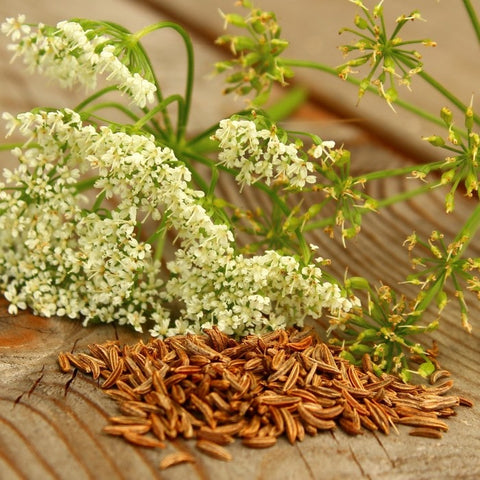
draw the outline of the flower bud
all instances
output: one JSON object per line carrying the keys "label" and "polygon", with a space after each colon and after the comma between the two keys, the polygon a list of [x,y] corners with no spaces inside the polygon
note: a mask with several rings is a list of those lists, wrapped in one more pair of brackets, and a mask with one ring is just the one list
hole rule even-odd
{"label": "flower bud", "polygon": [[443,147],[445,144],[445,142],[443,138],[437,135],[431,135],[433,136],[423,137],[422,139],[428,142],[432,145],[438,147]]}
{"label": "flower bud", "polygon": [[354,19],[354,23],[358,28],[363,30],[367,28],[368,26],[368,24],[366,20],[359,15],[357,14]]}
{"label": "flower bud", "polygon": [[448,127],[449,126],[452,124],[453,120],[453,115],[451,111],[451,110],[446,107],[443,107],[441,110],[440,115],[442,119],[445,123]]}
{"label": "flower bud", "polygon": [[473,127],[474,120],[473,116],[474,116],[472,107],[470,106],[466,109],[465,116],[465,127],[470,131]]}
{"label": "flower bud", "polygon": [[244,28],[248,25],[247,24],[243,16],[242,16],[238,14],[230,13],[231,14],[227,14],[223,15],[224,18],[226,23],[233,25],[237,27]]}

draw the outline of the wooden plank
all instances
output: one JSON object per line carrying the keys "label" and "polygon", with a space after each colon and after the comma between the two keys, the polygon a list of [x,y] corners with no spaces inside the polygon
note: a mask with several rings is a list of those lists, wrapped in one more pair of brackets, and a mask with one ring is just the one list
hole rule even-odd
{"label": "wooden plank", "polygon": [[[360,438],[352,438],[339,431],[309,438],[293,447],[284,440],[273,448],[263,451],[249,450],[236,443],[229,448],[235,459],[230,463],[219,462],[197,453],[191,442],[178,441],[168,446],[166,451],[152,451],[133,446],[100,433],[108,417],[116,412],[115,404],[104,395],[92,380],[80,374],[74,376],[60,373],[55,359],[60,351],[84,351],[88,344],[117,338],[124,344],[146,337],[124,328],[107,325],[83,328],[79,322],[58,318],[46,319],[23,312],[14,317],[7,314],[7,302],[0,299],[0,475],[2,479],[88,479],[233,478],[237,479],[350,478],[371,479],[446,478],[449,471],[456,478],[479,478],[480,419],[477,409],[459,408],[457,416],[448,420],[450,430],[441,441],[408,436],[408,428],[400,428],[400,435],[365,434]],[[347,266],[350,273],[396,285],[408,270],[406,251],[401,246],[402,241],[414,229],[425,235],[436,227],[452,235],[471,210],[473,204],[467,199],[460,199],[455,212],[448,217],[443,213],[441,192],[435,192],[428,200],[420,198],[365,218],[364,233],[346,249],[319,231],[312,233],[311,240],[319,245],[324,256],[333,259],[334,272],[341,276]],[[480,362],[480,308],[474,297],[468,296],[475,331],[470,335],[462,330],[453,305],[448,306],[440,330],[433,335],[440,345],[442,365],[453,372],[456,392],[480,402],[479,368]],[[34,21],[54,22],[75,16],[105,18],[125,24],[133,30],[164,17],[141,2],[119,0],[71,2],[32,2],[16,0],[0,3],[0,16],[11,16],[21,11]],[[14,112],[42,104],[56,105],[73,104],[81,97],[81,93],[66,93],[52,86],[45,87],[44,79],[31,80],[17,64],[8,65],[8,57],[3,50],[0,56],[0,107]],[[327,116],[312,107],[309,114],[290,121],[303,123],[307,117],[311,125],[321,128],[322,136],[348,142],[359,170],[365,165],[403,165],[406,160],[395,152],[374,144],[355,126],[345,127],[342,119]],[[210,84],[203,78],[217,54],[201,41],[197,50],[201,65],[197,73],[198,81],[195,128],[201,128],[234,109],[231,100],[216,96],[217,84]],[[164,45],[160,40],[149,44],[159,64],[177,65],[179,44],[170,38]],[[192,452],[198,463],[179,466],[162,473],[157,466],[164,455],[177,449]],[[414,186],[400,179],[369,185],[369,192],[379,197]],[[196,14],[200,31],[204,24],[197,2],[168,2],[168,6],[190,6]],[[256,192],[245,191],[240,200],[253,207],[263,200]],[[236,199],[236,190],[231,183],[224,183],[221,188],[227,198]],[[173,76],[170,89],[178,87],[182,75],[181,71]],[[476,244],[470,248],[471,255],[480,256],[480,245]],[[192,21],[184,9],[178,13],[187,23]],[[311,2],[312,14],[320,5]],[[204,0],[204,8],[214,3]]]}

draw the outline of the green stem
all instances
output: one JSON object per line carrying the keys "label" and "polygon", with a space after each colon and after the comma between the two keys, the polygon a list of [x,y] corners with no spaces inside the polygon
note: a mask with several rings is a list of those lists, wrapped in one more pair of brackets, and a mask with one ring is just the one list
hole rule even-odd
{"label": "green stem", "polygon": [[15,148],[21,148],[23,145],[23,143],[13,143],[11,144],[0,144],[0,151],[3,151],[12,150]]}
{"label": "green stem", "polygon": [[[178,102],[179,108],[178,106],[179,112],[183,107],[183,98],[180,94],[175,94],[168,97],[158,104],[145,115],[136,122],[133,127],[138,130],[142,129],[146,123],[150,121],[156,114],[165,110],[168,105],[174,102]],[[179,116],[179,122],[180,120],[180,114]]]}
{"label": "green stem", "polygon": [[[468,106],[462,102],[456,97],[448,90],[426,72],[422,71],[417,74],[422,78],[458,108],[461,112],[465,113],[468,108]],[[480,125],[480,118],[477,114],[473,114],[473,118],[476,123]]]}
{"label": "green stem", "polygon": [[386,178],[405,175],[420,170],[425,173],[428,173],[444,165],[446,161],[442,160],[443,161],[433,162],[429,164],[418,166],[420,165],[412,165],[400,168],[387,170],[375,171],[356,177],[353,181],[369,181]]}
{"label": "green stem", "polygon": [[480,43],[480,23],[478,19],[478,17],[472,5],[470,0],[463,0],[464,5],[473,27],[477,37],[478,42]]}
{"label": "green stem", "polygon": [[406,191],[401,193],[382,200],[379,200],[376,205],[378,209],[382,208],[411,199],[421,194],[427,193],[436,187],[440,185],[440,182],[436,182],[431,184],[426,184],[416,189]]}
{"label": "green stem", "polygon": [[[282,64],[292,67],[310,68],[322,71],[338,77],[338,74],[335,68],[322,64],[310,61],[290,59],[282,59]],[[425,119],[434,124],[444,127],[444,124],[442,120],[426,111],[414,105],[399,99],[391,101],[395,104],[402,108],[415,114],[420,117]],[[362,81],[354,77],[348,76],[344,80],[355,85],[359,86]],[[370,85],[366,89],[366,90],[380,97],[381,95],[376,88]]]}
{"label": "green stem", "polygon": [[79,112],[85,108],[88,105],[97,99],[106,94],[110,92],[115,91],[117,90],[116,86],[109,86],[98,91],[93,94],[85,99],[74,108],[75,111]]}
{"label": "green stem", "polygon": [[179,123],[180,127],[177,131],[177,141],[179,142],[184,138],[190,112],[193,88],[194,74],[194,55],[192,42],[187,32],[179,25],[173,22],[165,21],[148,26],[136,33],[135,36],[138,40],[145,35],[154,31],[164,28],[170,28],[176,31],[181,36],[186,48],[187,58],[187,76],[184,95],[185,101],[184,107],[179,114]]}
{"label": "green stem", "polygon": [[464,239],[462,246],[457,253],[456,258],[459,258],[463,253],[469,244],[475,237],[475,232],[479,229],[480,225],[480,203],[478,203],[473,212],[466,222],[462,228],[458,233],[455,238],[456,241]]}

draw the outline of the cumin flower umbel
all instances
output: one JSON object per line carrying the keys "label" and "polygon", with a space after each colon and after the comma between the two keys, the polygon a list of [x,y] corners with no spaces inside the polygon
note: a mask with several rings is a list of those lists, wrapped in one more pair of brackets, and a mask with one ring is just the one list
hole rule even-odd
{"label": "cumin flower umbel", "polygon": [[44,25],[30,26],[25,24],[25,15],[19,15],[16,19],[8,18],[2,25],[1,30],[13,40],[8,49],[14,52],[14,58],[21,57],[30,71],[41,73],[67,87],[72,87],[78,83],[91,90],[97,86],[97,75],[105,73],[108,81],[130,96],[133,103],[140,107],[145,107],[147,103],[152,103],[157,88],[149,79],[142,76],[143,72],[132,70],[132,66],[139,62],[124,63],[126,59],[138,56],[139,52],[133,49],[120,60],[122,50],[126,50],[131,45],[115,42],[108,34],[115,30],[115,25],[98,22],[85,22],[90,28],[83,29],[82,21],[61,21],[54,27]]}

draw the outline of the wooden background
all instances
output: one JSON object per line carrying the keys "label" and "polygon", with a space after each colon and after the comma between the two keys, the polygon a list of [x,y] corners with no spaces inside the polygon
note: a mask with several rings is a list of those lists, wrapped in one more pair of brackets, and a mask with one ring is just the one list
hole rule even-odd
{"label": "wooden background", "polygon": [[[160,472],[157,465],[165,452],[136,448],[100,432],[108,417],[116,412],[114,403],[104,395],[90,378],[60,374],[55,360],[59,351],[83,351],[87,344],[117,338],[122,342],[134,342],[140,337],[127,329],[110,326],[82,328],[79,321],[39,318],[25,312],[9,317],[6,300],[0,299],[0,479],[196,479],[407,479],[480,478],[480,417],[477,409],[459,408],[457,416],[448,420],[450,430],[441,441],[408,436],[408,428],[400,428],[400,435],[367,434],[353,438],[337,430],[291,446],[285,439],[266,451],[249,450],[236,443],[230,448],[235,460],[228,464],[197,455],[191,443],[178,441],[168,447],[168,452],[178,449],[192,451],[199,462]],[[220,94],[221,78],[211,78],[212,64],[224,54],[213,46],[212,39],[222,32],[222,22],[216,10],[231,11],[233,2],[222,0],[110,0],[56,1],[1,0],[0,18],[25,12],[29,21],[51,23],[78,16],[117,21],[134,30],[163,19],[177,20],[193,32],[197,65],[192,134],[244,105]],[[288,121],[288,126],[303,127],[344,144],[352,153],[356,168],[369,168],[373,165],[396,166],[433,158],[439,154],[425,145],[419,138],[436,132],[434,128],[402,112],[395,114],[375,99],[366,99],[355,109],[355,91],[335,78],[300,71],[295,82],[309,87],[312,93],[309,102]],[[366,218],[362,235],[345,249],[316,231],[311,239],[321,246],[323,256],[331,258],[339,276],[347,265],[351,274],[395,285],[409,272],[407,253],[400,244],[414,230],[425,236],[437,227],[451,238],[473,208],[468,199],[459,199],[454,213],[448,216],[443,211],[442,192],[437,191],[427,198],[419,198]],[[439,3],[432,0],[419,5],[429,22],[411,27],[425,29],[418,37],[432,37],[439,42],[437,49],[425,52],[427,69],[460,94],[465,92],[467,104],[479,78],[478,46],[461,23],[466,19],[459,0]],[[292,41],[291,57],[317,59],[335,65],[342,61],[336,46],[349,40],[337,36],[338,29],[350,22],[355,10],[347,0],[281,2],[257,0],[265,8],[275,8],[287,38]],[[473,295],[468,297],[474,331],[470,335],[461,329],[455,305],[448,305],[435,338],[440,346],[442,365],[453,373],[455,392],[480,403],[479,303]],[[19,63],[10,64],[4,38],[0,42],[0,109],[16,113],[39,105],[56,106],[74,105],[84,92],[63,92],[42,78],[28,76]],[[175,36],[163,33],[148,40],[148,47],[167,91],[183,87],[184,75],[181,44]],[[436,112],[444,104],[416,79],[413,92],[405,96]],[[415,186],[412,180],[392,180],[368,186],[370,193],[380,198]],[[421,2],[403,0],[406,14]],[[478,241],[470,249],[471,256],[480,256]],[[257,198],[247,195],[244,202],[254,206]],[[11,161],[5,155],[0,158],[2,168]],[[229,184],[222,189],[229,194]]]}

